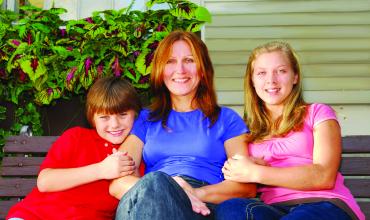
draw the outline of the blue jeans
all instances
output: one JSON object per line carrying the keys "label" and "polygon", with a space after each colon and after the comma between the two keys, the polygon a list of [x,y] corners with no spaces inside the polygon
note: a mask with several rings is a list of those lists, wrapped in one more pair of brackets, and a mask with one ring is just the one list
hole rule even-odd
{"label": "blue jeans", "polygon": [[268,205],[260,201],[253,199],[245,199],[238,198],[225,201],[217,206],[215,211],[216,219],[221,220],[227,219],[240,220],[276,220],[280,219],[285,220],[299,220],[303,219],[326,220],[351,220],[350,216],[343,210],[332,203],[327,201],[308,203],[293,205]]}
{"label": "blue jeans", "polygon": [[[158,220],[175,219],[179,220],[200,219],[211,219],[212,217],[205,217],[197,213],[193,212],[190,200],[184,191],[176,182],[172,177],[162,172],[152,172],[147,174],[136,183],[122,198],[118,206],[116,213],[116,219],[121,220]],[[203,185],[207,185],[207,183],[188,177],[184,177],[182,178],[195,188]]]}

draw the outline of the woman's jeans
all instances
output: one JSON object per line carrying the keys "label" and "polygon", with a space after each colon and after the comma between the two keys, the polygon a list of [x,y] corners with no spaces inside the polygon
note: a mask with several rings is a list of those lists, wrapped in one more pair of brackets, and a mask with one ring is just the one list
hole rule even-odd
{"label": "woman's jeans", "polygon": [[[122,198],[118,206],[116,213],[116,219],[121,220],[159,220],[174,219],[179,220],[206,219],[210,219],[210,216],[205,217],[192,211],[191,203],[187,195],[172,177],[162,172],[151,172],[140,179]],[[195,188],[209,184],[186,176],[180,176],[186,181]]]}
{"label": "woman's jeans", "polygon": [[239,220],[276,220],[280,219],[285,220],[300,220],[304,219],[317,220],[351,220],[350,216],[344,211],[332,203],[326,201],[293,205],[268,205],[260,201],[253,199],[243,199],[238,198],[234,199],[228,200],[218,205],[215,214],[217,219],[222,220],[226,219]]}

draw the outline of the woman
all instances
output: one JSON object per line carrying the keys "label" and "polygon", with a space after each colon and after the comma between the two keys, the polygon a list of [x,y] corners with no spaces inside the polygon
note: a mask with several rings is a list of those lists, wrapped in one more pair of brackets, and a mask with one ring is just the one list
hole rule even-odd
{"label": "woman", "polygon": [[250,199],[233,199],[220,204],[217,209],[217,219],[224,219],[364,219],[364,216],[350,192],[344,185],[342,176],[338,171],[341,155],[341,138],[340,127],[334,112],[329,106],[317,103],[311,104],[305,103],[302,96],[301,75],[300,67],[295,53],[287,43],[279,42],[271,42],[254,49],[249,59],[245,79],[245,116],[251,132],[248,138],[249,144],[248,149],[251,157],[264,159],[269,165],[258,164],[246,156],[237,156],[227,161],[222,169],[226,179],[246,183],[250,182],[262,184],[260,188],[262,202]]}
{"label": "woman", "polygon": [[142,156],[146,166],[146,175],[142,178],[135,176],[128,176],[114,181],[110,188],[112,195],[121,200],[117,212],[116,219],[193,219],[209,217],[212,210],[212,205],[233,197],[255,197],[255,185],[238,183],[231,181],[223,181],[221,169],[226,159],[235,154],[247,154],[245,141],[247,129],[242,119],[233,110],[217,105],[213,82],[213,69],[206,46],[193,32],[176,31],[171,33],[160,42],[153,59],[153,69],[151,75],[151,84],[154,100],[150,108],[142,111],[134,125],[132,132],[121,148],[132,156],[136,165],[140,164]]}

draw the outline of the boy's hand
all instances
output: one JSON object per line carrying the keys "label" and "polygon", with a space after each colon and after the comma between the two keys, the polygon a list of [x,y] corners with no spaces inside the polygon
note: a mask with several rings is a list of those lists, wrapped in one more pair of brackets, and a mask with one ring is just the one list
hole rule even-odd
{"label": "boy's hand", "polygon": [[111,155],[109,155],[102,161],[98,164],[99,170],[99,174],[98,174],[101,178],[102,179],[113,179],[124,176],[129,175],[134,173],[135,169],[135,163],[131,157],[125,152],[117,151],[114,147]]}

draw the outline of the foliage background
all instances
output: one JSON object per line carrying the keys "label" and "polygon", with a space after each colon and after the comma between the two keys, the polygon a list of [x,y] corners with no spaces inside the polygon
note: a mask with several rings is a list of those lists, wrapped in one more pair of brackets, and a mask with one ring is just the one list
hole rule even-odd
{"label": "foliage background", "polygon": [[[148,77],[151,71],[151,63],[154,52],[160,40],[173,30],[178,29],[199,32],[203,24],[211,21],[211,16],[207,9],[186,0],[152,0],[147,2],[148,10],[144,11],[131,10],[132,2],[129,7],[118,10],[110,10],[94,12],[90,17],[85,19],[64,21],[60,19],[59,15],[67,11],[61,8],[53,8],[45,10],[32,6],[22,6],[19,13],[6,10],[0,10],[0,122],[10,117],[12,124],[9,128],[0,128],[0,149],[7,135],[18,134],[23,125],[30,125],[33,135],[43,135],[40,107],[52,105],[59,99],[69,99],[77,96],[84,101],[87,90],[97,78],[109,75],[126,78],[133,84],[144,97],[148,97],[149,86]],[[151,10],[155,4],[167,4],[169,9]],[[14,112],[10,113],[8,109],[10,103],[14,108]]]}

